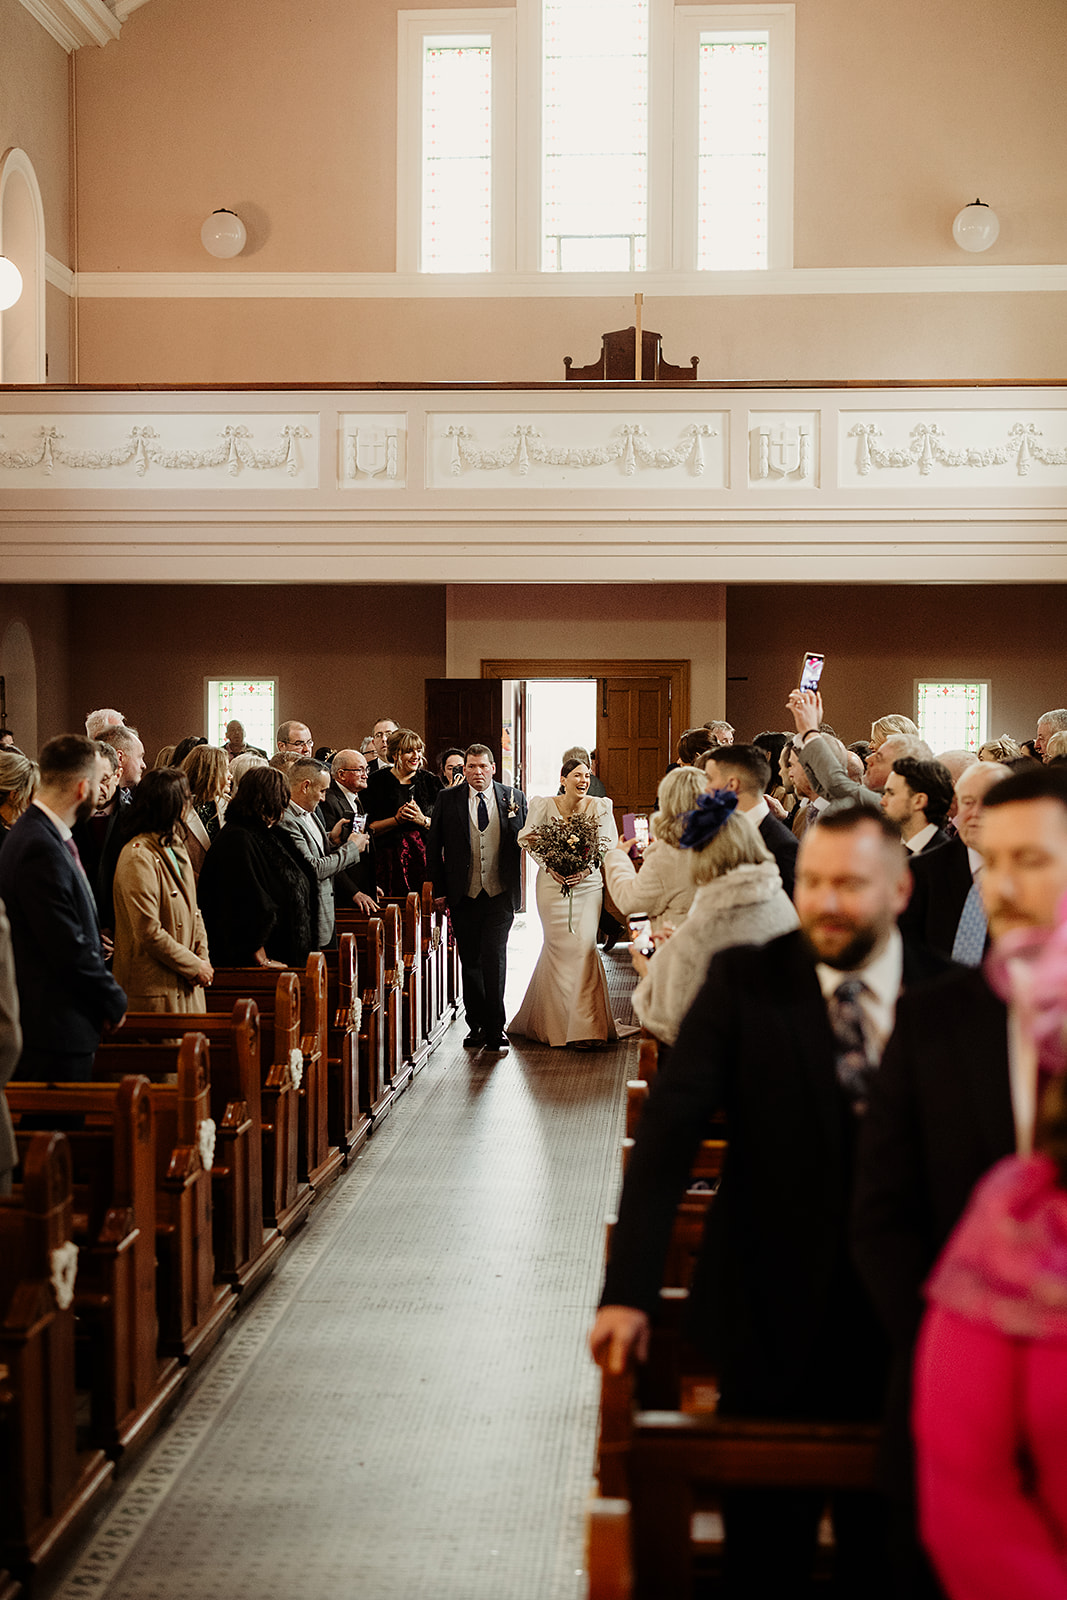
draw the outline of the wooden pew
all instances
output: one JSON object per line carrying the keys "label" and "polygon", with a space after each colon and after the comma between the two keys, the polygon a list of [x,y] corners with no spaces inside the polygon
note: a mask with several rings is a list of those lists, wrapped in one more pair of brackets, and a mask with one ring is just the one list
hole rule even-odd
{"label": "wooden pew", "polygon": [[426,1032],[423,1004],[424,962],[422,930],[422,903],[420,894],[411,891],[406,896],[382,897],[385,905],[396,905],[401,917],[401,944],[400,961],[403,1058],[413,1075],[425,1065],[432,1047]]}
{"label": "wooden pew", "polygon": [[340,934],[336,948],[325,953],[327,992],[327,1056],[329,1139],[349,1161],[363,1145],[371,1129],[370,1109],[363,1105],[360,1094],[362,1014],[363,1007],[359,979],[359,963],[355,936],[349,931]]}
{"label": "wooden pew", "polygon": [[265,1224],[288,1238],[303,1224],[316,1194],[307,1179],[300,1176],[299,1136],[300,1132],[299,1098],[304,1058],[301,1039],[301,987],[298,973],[268,968],[215,968],[215,981],[206,993],[209,1006],[231,1007],[239,998],[253,998],[259,1013],[262,1083],[261,1107],[262,1111],[263,1212]]}
{"label": "wooden pew", "polygon": [[[118,1085],[10,1083],[5,1090],[16,1128],[26,1114],[84,1118],[84,1128],[67,1133],[74,1178],[75,1242],[80,1246],[74,1307],[90,1390],[90,1441],[116,1456],[146,1442],[178,1395],[185,1375],[175,1356],[160,1357],[156,1295],[155,1127],[150,1085],[144,1077],[128,1075]],[[19,1147],[25,1149],[29,1137],[22,1132]]]}
{"label": "wooden pew", "polygon": [[[215,1276],[241,1294],[250,1292],[273,1270],[286,1243],[276,1226],[264,1225],[264,1213],[261,1039],[258,1007],[250,999],[237,1000],[231,1012],[179,1017],[160,1013],[128,1013],[123,1029],[97,1053],[97,1072],[122,1073],[124,1053],[130,1045],[168,1041],[190,1023],[208,1039],[211,1052],[211,1114],[216,1126],[216,1146],[211,1171]],[[143,1068],[151,1079],[160,1076],[160,1066]]]}
{"label": "wooden pew", "polygon": [[443,1037],[458,1011],[458,996],[449,997],[449,942],[450,928],[446,911],[435,908],[432,884],[427,882],[423,885],[422,900],[424,948],[426,955],[424,986],[424,1013],[427,1033],[435,1046]]}
{"label": "wooden pew", "polygon": [[[216,1134],[211,1102],[209,1044],[202,1032],[187,1032],[172,1044],[126,1042],[99,1046],[94,1067],[94,1079],[120,1079],[131,1071],[148,1077],[155,1116],[157,1291],[160,1349],[188,1363],[201,1362],[217,1344],[233,1314],[235,1303],[231,1284],[216,1282],[213,1235],[212,1176]],[[182,1015],[163,1019],[173,1030],[182,1020]],[[183,1013],[186,1022],[198,1020]]]}
{"label": "wooden pew", "polygon": [[395,903],[383,902],[377,918],[370,919],[354,910],[345,909],[337,912],[336,932],[350,931],[355,935],[362,963],[364,954],[363,942],[367,938],[369,921],[380,920],[382,927],[384,960],[381,993],[381,1025],[384,1043],[384,1082],[394,1096],[407,1087],[411,1080],[413,1069],[411,1062],[405,1060],[404,1049],[402,995],[404,978],[402,928],[399,908]]}
{"label": "wooden pew", "polygon": [[9,1198],[0,1199],[0,1596],[15,1592],[8,1572],[27,1580],[63,1546],[110,1484],[115,1467],[101,1448],[79,1449],[76,1427],[75,1328],[73,1282],[63,1276],[73,1244],[73,1193],[70,1148],[63,1133],[37,1133],[24,1144],[21,1184]]}
{"label": "wooden pew", "polygon": [[[385,942],[384,921],[379,916],[363,917],[353,911],[347,914],[346,930],[355,943],[361,986],[360,993],[361,1011],[359,1029],[359,1106],[375,1126],[387,1112],[393,1099],[393,1090],[388,1080],[387,1063],[387,1039]],[[339,929],[339,938],[345,937]]]}

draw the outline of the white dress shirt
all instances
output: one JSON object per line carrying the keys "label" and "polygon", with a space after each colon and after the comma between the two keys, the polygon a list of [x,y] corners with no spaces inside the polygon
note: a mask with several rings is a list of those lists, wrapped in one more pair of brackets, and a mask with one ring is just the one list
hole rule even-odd
{"label": "white dress shirt", "polygon": [[911,853],[917,854],[921,852],[929,841],[934,837],[938,830],[935,824],[929,823],[909,839],[903,841],[907,850]]}

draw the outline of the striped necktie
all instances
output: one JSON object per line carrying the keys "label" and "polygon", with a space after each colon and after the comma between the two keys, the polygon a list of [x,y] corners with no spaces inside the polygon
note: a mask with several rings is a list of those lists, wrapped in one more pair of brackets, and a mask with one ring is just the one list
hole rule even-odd
{"label": "striped necktie", "polygon": [[987,922],[977,876],[971,887],[962,909],[956,931],[952,951],[952,960],[973,968],[981,963],[987,935]]}

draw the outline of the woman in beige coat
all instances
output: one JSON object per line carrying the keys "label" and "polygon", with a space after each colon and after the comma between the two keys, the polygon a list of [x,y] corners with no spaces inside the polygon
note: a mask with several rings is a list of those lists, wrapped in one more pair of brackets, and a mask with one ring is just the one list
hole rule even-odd
{"label": "woman in beige coat", "polygon": [[668,925],[680,925],[688,911],[696,889],[690,874],[689,852],[679,847],[687,816],[707,788],[705,772],[692,766],[681,766],[668,772],[659,785],[657,795],[658,809],[651,819],[652,841],[644,853],[639,873],[625,848],[610,849],[603,859],[602,868],[607,893],[623,916],[642,913],[650,918],[653,933]]}
{"label": "woman in beige coat", "polygon": [[119,856],[114,883],[115,919],[114,977],[126,992],[130,1011],[205,1012],[204,990],[213,977],[204,925],[198,907],[192,866],[182,838],[181,819],[192,798],[185,774],[173,767],[147,771],[136,789],[130,816],[131,837]]}

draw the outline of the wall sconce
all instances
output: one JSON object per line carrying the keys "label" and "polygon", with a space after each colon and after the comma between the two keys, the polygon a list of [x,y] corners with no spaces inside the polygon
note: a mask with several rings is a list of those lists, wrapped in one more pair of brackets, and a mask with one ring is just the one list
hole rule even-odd
{"label": "wall sconce", "polygon": [[14,263],[5,256],[0,256],[0,311],[9,309],[17,302],[21,295],[23,287],[23,281],[21,273]]}
{"label": "wall sconce", "polygon": [[212,213],[202,226],[201,239],[205,249],[215,258],[226,259],[235,257],[243,250],[247,237],[245,226],[239,217],[229,209],[221,208]]}
{"label": "wall sconce", "polygon": [[971,253],[978,253],[986,250],[994,244],[999,236],[1000,226],[998,216],[987,204],[976,199],[957,214],[953,222],[952,229],[955,241],[959,247]]}

